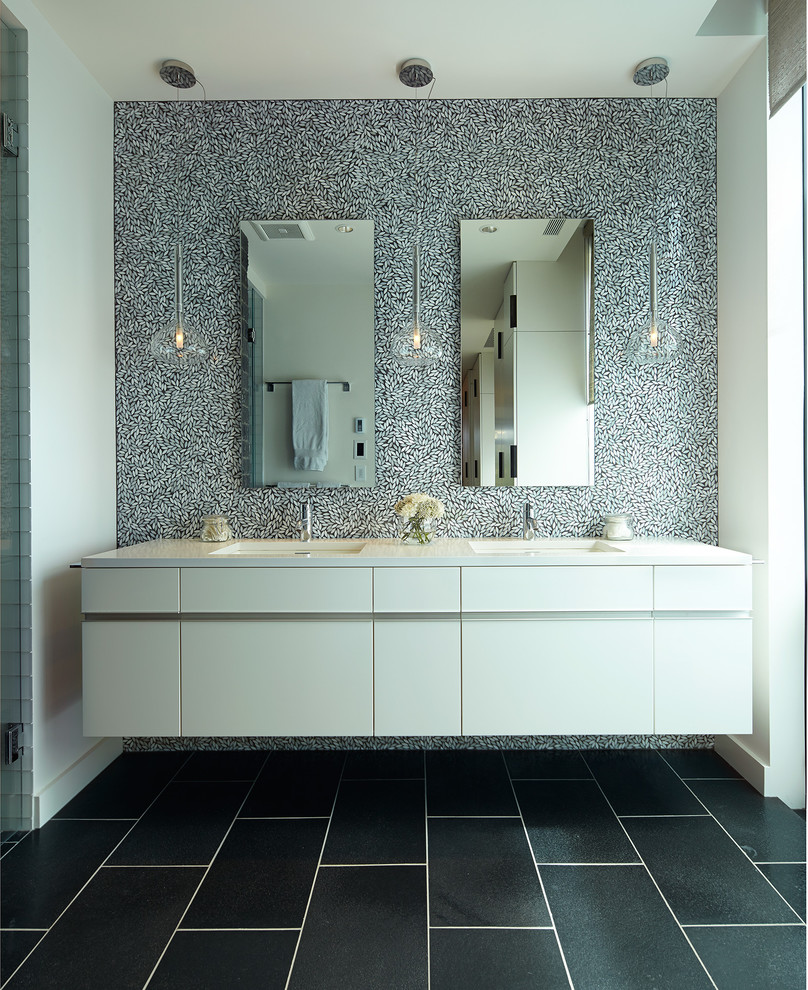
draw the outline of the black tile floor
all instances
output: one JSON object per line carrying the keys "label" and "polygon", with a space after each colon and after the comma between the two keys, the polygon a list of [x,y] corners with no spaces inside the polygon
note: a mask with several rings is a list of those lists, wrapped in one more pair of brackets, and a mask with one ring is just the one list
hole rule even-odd
{"label": "black tile floor", "polygon": [[805,820],[777,800],[762,798],[716,755],[706,751],[564,751],[124,754],[41,830],[22,837],[3,855],[0,985],[18,990],[362,990],[805,990]]}

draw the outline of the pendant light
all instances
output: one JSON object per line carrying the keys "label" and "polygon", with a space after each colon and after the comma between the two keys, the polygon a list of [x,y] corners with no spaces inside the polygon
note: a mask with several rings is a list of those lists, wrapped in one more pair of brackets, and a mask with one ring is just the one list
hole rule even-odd
{"label": "pendant light", "polygon": [[[659,318],[657,304],[657,271],[656,240],[658,228],[658,183],[659,161],[654,169],[652,196],[653,229],[649,252],[649,314],[632,332],[629,338],[626,355],[628,361],[639,366],[668,364],[675,358],[678,347],[678,339],[672,328]],[[667,60],[661,57],[655,57],[644,60],[636,67],[633,78],[636,85],[653,87],[657,83],[666,81],[669,71]],[[658,141],[661,134],[661,126],[658,130]]]}
{"label": "pendant light", "polygon": [[151,339],[151,353],[159,363],[175,367],[186,367],[201,364],[208,355],[207,347],[199,332],[190,329],[183,314],[182,282],[182,249],[180,244],[176,244],[174,252],[175,259],[174,278],[175,292],[173,317],[167,324],[155,332]]}
{"label": "pendant light", "polygon": [[[179,220],[178,216],[178,241],[174,247],[174,306],[172,319],[152,335],[150,349],[155,360],[160,364],[176,368],[185,368],[201,364],[208,357],[208,347],[201,333],[188,324],[183,312],[183,290],[182,247],[179,241]],[[178,90],[177,97],[180,89],[188,89],[196,85],[198,81],[190,65],[173,59],[162,62],[159,75],[165,82]]]}
{"label": "pendant light", "polygon": [[[420,210],[416,205],[416,223],[415,240],[413,248],[413,306],[412,317],[404,329],[395,336],[392,347],[392,356],[401,366],[409,368],[427,368],[435,366],[443,357],[443,350],[439,343],[422,325],[420,315]],[[434,77],[430,65],[424,59],[414,58],[405,61],[400,67],[399,78],[402,83],[412,88],[420,88],[431,85],[425,101],[430,98]],[[416,179],[418,160],[418,122],[416,122]]]}

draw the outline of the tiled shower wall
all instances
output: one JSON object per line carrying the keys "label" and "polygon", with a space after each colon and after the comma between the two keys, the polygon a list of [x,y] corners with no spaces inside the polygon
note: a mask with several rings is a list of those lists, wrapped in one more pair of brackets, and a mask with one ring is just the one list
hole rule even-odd
{"label": "tiled shower wall", "polygon": [[0,26],[0,108],[18,125],[18,156],[0,157],[0,417],[0,662],[0,722],[3,732],[13,724],[23,725],[21,757],[13,764],[0,763],[0,819],[3,835],[32,828],[32,710],[30,520],[29,340],[27,171],[28,167],[27,38],[26,31],[8,26],[4,20]]}
{"label": "tiled shower wall", "polygon": [[[577,536],[598,533],[604,513],[630,512],[640,536],[671,535],[715,543],[717,536],[717,370],[715,101],[640,98],[601,100],[125,102],[115,108],[116,310],[119,543],[198,535],[202,514],[224,512],[238,537],[290,536],[299,513],[299,491],[241,488],[239,221],[248,218],[371,219],[375,225],[376,487],[312,493],[315,535],[322,537],[389,537],[395,534],[393,503],[408,491],[428,491],[448,506],[442,536],[516,536],[527,498],[545,535]],[[461,218],[592,217],[595,224],[595,485],[587,488],[462,488],[460,484],[460,222]],[[149,357],[149,335],[172,314],[173,243],[184,245],[185,311],[213,344],[213,360],[193,374],[158,368]],[[658,243],[660,316],[675,325],[681,341],[678,361],[669,367],[636,369],[625,362],[625,342],[648,306],[648,246],[654,234]],[[417,227],[422,249],[422,319],[441,338],[447,359],[434,370],[404,371],[389,358],[388,344],[411,310],[411,249]],[[521,737],[508,743],[523,746],[662,745],[655,737]],[[206,748],[258,745],[370,745],[372,740],[213,740],[195,741]],[[177,747],[183,740],[130,740],[127,748]],[[711,737],[675,737],[673,745],[710,745]],[[398,744],[451,745],[450,741],[402,740]],[[462,745],[486,745],[488,740],[464,740]]]}

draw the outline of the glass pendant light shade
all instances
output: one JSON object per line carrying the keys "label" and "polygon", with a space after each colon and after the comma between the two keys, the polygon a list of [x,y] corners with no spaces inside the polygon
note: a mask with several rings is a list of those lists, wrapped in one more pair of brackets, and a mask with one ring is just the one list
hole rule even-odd
{"label": "glass pendant light shade", "polygon": [[154,333],[151,339],[151,352],[156,361],[164,365],[180,368],[198,365],[208,357],[208,347],[202,335],[188,325],[183,313],[182,290],[182,258],[181,247],[178,243],[175,247],[175,293],[174,314],[169,322]]}
{"label": "glass pendant light shade", "polygon": [[420,247],[416,244],[413,253],[413,317],[404,330],[396,336],[393,342],[392,357],[401,365],[408,368],[428,368],[438,363],[443,357],[442,347],[422,325],[420,319]]}
{"label": "glass pendant light shade", "polygon": [[656,245],[652,242],[650,250],[649,275],[650,302],[649,315],[630,335],[627,350],[627,361],[639,366],[667,364],[677,355],[678,339],[672,328],[659,318],[657,312]]}

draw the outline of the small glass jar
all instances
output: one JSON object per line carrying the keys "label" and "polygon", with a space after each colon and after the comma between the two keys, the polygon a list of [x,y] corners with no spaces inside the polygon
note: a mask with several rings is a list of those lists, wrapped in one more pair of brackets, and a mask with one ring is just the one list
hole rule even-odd
{"label": "small glass jar", "polygon": [[202,527],[200,535],[201,540],[205,542],[223,542],[232,539],[232,532],[227,517],[219,515],[202,516]]}
{"label": "small glass jar", "polygon": [[616,541],[627,541],[633,539],[634,535],[633,519],[631,515],[626,514],[604,515],[604,523],[602,535],[604,539]]}

